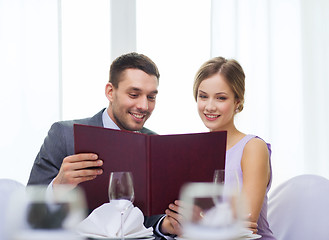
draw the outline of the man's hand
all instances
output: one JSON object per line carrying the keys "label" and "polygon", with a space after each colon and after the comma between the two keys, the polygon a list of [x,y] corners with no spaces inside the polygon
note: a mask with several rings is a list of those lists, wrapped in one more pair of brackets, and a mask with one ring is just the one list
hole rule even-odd
{"label": "man's hand", "polygon": [[58,174],[55,178],[53,183],[54,187],[59,184],[68,184],[76,187],[79,183],[87,181],[94,179],[99,175],[103,174],[103,170],[100,168],[103,164],[103,161],[98,159],[98,157],[96,154],[88,153],[84,153],[82,154],[78,154],[69,156],[64,159]]}
{"label": "man's hand", "polygon": [[166,216],[162,222],[161,227],[160,225],[160,230],[163,234],[168,235],[181,235],[182,231],[181,224],[182,216],[183,215],[179,214],[179,205],[180,201],[176,200],[175,202],[169,205],[169,209],[165,210]]}

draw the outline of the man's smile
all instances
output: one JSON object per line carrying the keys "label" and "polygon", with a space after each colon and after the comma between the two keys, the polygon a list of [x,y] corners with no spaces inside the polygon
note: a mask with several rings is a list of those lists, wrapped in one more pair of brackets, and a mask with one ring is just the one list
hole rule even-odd
{"label": "man's smile", "polygon": [[135,113],[129,112],[133,117],[135,119],[139,121],[144,119],[146,115],[146,114]]}

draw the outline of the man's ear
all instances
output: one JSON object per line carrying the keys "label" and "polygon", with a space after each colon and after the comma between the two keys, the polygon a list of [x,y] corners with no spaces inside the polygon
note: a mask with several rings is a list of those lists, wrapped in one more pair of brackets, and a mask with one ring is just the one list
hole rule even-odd
{"label": "man's ear", "polygon": [[113,101],[113,95],[114,87],[112,83],[108,82],[106,85],[105,90],[105,94],[108,100],[111,102]]}

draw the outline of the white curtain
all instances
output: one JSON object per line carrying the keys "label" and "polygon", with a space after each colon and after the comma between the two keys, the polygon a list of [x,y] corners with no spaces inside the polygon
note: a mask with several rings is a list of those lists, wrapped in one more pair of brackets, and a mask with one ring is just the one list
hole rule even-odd
{"label": "white curtain", "polygon": [[60,83],[59,78],[58,23],[58,1],[30,0],[0,0],[0,80],[1,84],[0,105],[1,112],[0,131],[0,145],[1,157],[0,178],[11,178],[25,184],[30,173],[31,165],[52,122],[59,120],[60,114],[59,93]]}
{"label": "white curtain", "polygon": [[62,68],[62,119],[65,120],[83,118],[92,116],[103,108],[107,106],[107,100],[105,96],[105,86],[108,81],[108,75],[111,62],[111,45],[110,0],[58,0],[61,4],[61,9],[59,18],[61,19],[61,48],[62,60],[61,64]]}
{"label": "white curtain", "polygon": [[245,108],[237,118],[239,128],[244,132],[257,134],[272,145],[272,163],[274,174],[273,184],[276,185],[296,175],[307,173],[313,173],[329,177],[329,158],[327,154],[329,127],[328,128],[329,112],[325,97],[329,89],[329,74],[328,65],[329,49],[329,2],[325,0],[308,1],[304,0],[278,0],[274,1],[252,0],[238,0],[232,1],[212,0],[212,56],[220,55],[229,58],[236,58],[242,65],[246,74],[246,91]]}
{"label": "white curtain", "polygon": [[0,0],[0,76],[1,86],[0,103],[1,107],[0,142],[1,157],[0,178],[10,178],[26,184],[35,158],[52,123],[56,121],[87,117],[91,116],[108,105],[105,95],[105,85],[108,80],[108,74],[110,63],[110,2],[106,0],[64,0]]}
{"label": "white curtain", "polygon": [[193,79],[196,72],[200,65],[210,57],[210,11],[211,1],[197,0],[168,0],[164,1],[144,0],[136,2],[137,20],[137,51],[145,54],[151,58],[158,66],[160,73],[159,93],[157,97],[157,106],[153,113],[151,118],[147,121],[146,126],[160,134],[185,133],[193,132],[208,131],[204,126],[198,115],[195,101],[193,97]]}

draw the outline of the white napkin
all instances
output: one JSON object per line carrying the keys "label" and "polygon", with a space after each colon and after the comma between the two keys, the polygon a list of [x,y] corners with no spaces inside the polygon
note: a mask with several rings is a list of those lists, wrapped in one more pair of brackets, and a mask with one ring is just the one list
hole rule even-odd
{"label": "white napkin", "polygon": [[96,209],[84,220],[77,226],[77,232],[86,237],[109,238],[121,238],[121,210],[125,210],[123,217],[123,230],[125,238],[139,238],[143,237],[152,236],[153,232],[153,227],[147,228],[143,225],[144,219],[143,214],[139,208],[133,206],[131,202],[127,200],[113,200],[109,203],[105,203]]}
{"label": "white napkin", "polygon": [[222,202],[224,203],[219,203],[214,207],[209,210],[205,213],[203,218],[200,223],[201,224],[206,226],[215,227],[217,226],[220,227],[228,226],[234,222],[232,210],[227,202]]}
{"label": "white napkin", "polygon": [[234,226],[230,228],[224,228],[220,229],[204,227],[204,226],[189,225],[184,227],[184,231],[182,236],[175,238],[178,240],[226,240],[241,239],[248,240],[261,238],[261,235],[255,234],[253,234],[251,230],[244,228],[240,226]]}
{"label": "white napkin", "polygon": [[251,230],[244,228],[240,222],[234,219],[233,213],[231,207],[227,202],[217,204],[212,208],[205,212],[204,212],[203,217],[199,222],[195,223],[188,223],[184,225],[183,230],[183,235],[180,239],[192,239],[217,240],[240,239],[256,239],[260,235],[254,235]]}

